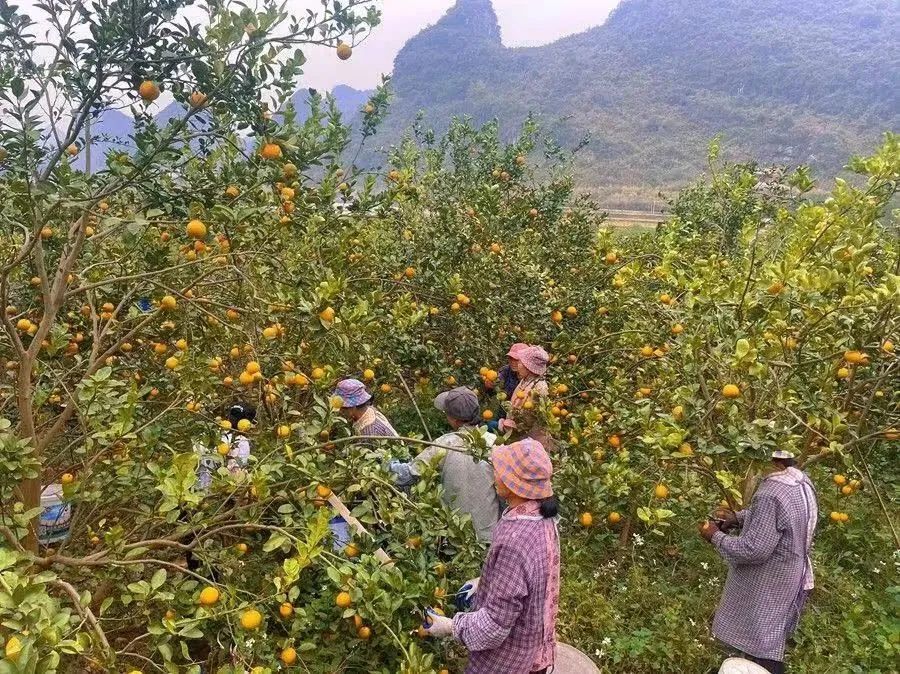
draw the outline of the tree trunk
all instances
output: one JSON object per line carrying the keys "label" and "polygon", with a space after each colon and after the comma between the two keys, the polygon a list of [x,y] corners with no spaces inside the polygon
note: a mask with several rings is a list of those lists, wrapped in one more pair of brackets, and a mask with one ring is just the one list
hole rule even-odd
{"label": "tree trunk", "polygon": [[[38,452],[33,412],[32,370],[33,360],[28,354],[24,354],[20,360],[17,381],[17,407],[19,418],[19,438],[30,440],[34,448],[35,458],[39,464],[37,477],[23,480],[20,486],[21,497],[26,510],[38,508],[40,504],[42,467],[41,458]],[[39,514],[30,521],[27,535],[23,543],[26,550],[36,554],[38,550],[38,538]]]}

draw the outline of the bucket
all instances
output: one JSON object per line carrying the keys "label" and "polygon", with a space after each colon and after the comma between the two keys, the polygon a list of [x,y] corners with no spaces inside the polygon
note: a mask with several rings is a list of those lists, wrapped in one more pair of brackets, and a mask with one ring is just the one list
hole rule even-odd
{"label": "bucket", "polygon": [[42,510],[39,521],[38,536],[39,544],[48,545],[68,539],[69,535],[69,528],[72,510],[71,505],[63,500],[63,489],[61,484],[55,483],[46,486],[41,493],[41,506]]}
{"label": "bucket", "polygon": [[333,551],[340,552],[351,542],[351,535],[349,526],[345,519],[339,515],[329,520],[329,527],[331,531],[333,539]]}
{"label": "bucket", "polygon": [[592,660],[586,655],[577,649],[569,645],[562,643],[557,643],[556,658],[555,666],[552,670],[554,674],[600,674],[600,670]]}

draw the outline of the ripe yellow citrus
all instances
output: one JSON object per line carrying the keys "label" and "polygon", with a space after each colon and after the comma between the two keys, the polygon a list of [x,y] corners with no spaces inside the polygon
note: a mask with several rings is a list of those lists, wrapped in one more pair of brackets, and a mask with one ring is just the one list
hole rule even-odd
{"label": "ripe yellow citrus", "polygon": [[320,367],[315,367],[311,372],[311,376],[313,380],[318,380],[322,379],[325,375],[324,369]]}
{"label": "ripe yellow citrus", "polygon": [[352,55],[352,47],[348,44],[340,41],[336,49],[336,54],[340,60],[348,60]]}
{"label": "ripe yellow citrus", "polygon": [[335,310],[329,306],[322,310],[319,314],[320,319],[325,322],[332,322],[335,317]]}
{"label": "ripe yellow citrus", "polygon": [[207,95],[199,91],[194,91],[189,95],[188,101],[190,106],[195,109],[203,107],[207,104],[208,100]]}
{"label": "ripe yellow citrus", "polygon": [[60,477],[61,484],[65,485],[69,485],[73,483],[75,479],[74,475],[70,473],[65,473]]}
{"label": "ripe yellow citrus", "polygon": [[673,417],[677,420],[681,420],[683,418],[684,412],[683,406],[679,405],[673,408],[672,413]]}
{"label": "ripe yellow citrus", "polygon": [[332,489],[326,485],[322,484],[318,484],[316,488],[316,492],[318,496],[322,499],[328,499],[332,494]]}
{"label": "ripe yellow citrus", "polygon": [[293,605],[289,602],[283,602],[279,607],[279,613],[282,618],[287,619],[291,617],[294,613]]}
{"label": "ripe yellow citrus", "polygon": [[682,333],[683,333],[684,329],[683,325],[679,324],[676,324],[672,326],[671,330],[672,334],[678,335]]}
{"label": "ripe yellow citrus", "polygon": [[254,630],[258,628],[262,621],[262,615],[255,609],[249,609],[241,614],[240,621],[242,627],[247,630]]}
{"label": "ripe yellow citrus", "polygon": [[273,143],[267,143],[263,145],[260,153],[263,158],[269,160],[280,158],[282,155],[281,147],[277,144]]}
{"label": "ripe yellow citrus", "polygon": [[289,437],[291,433],[291,429],[289,425],[280,425],[277,429],[277,437],[284,439]]}
{"label": "ripe yellow citrus", "polygon": [[371,636],[371,629],[367,626],[364,625],[358,629],[357,634],[359,639],[364,640],[368,640]]}
{"label": "ripe yellow citrus", "polygon": [[186,231],[188,237],[195,239],[201,239],[205,238],[207,231],[206,225],[201,221],[197,219],[193,219],[187,224]]}
{"label": "ripe yellow citrus", "polygon": [[617,435],[613,435],[608,438],[608,443],[613,447],[618,449],[621,445],[621,438]]}
{"label": "ripe yellow citrus", "polygon": [[336,605],[340,608],[348,608],[352,603],[352,598],[348,592],[341,592],[336,595],[335,601]]}
{"label": "ripe yellow citrus", "polygon": [[240,419],[237,424],[237,429],[242,432],[248,431],[252,426],[251,420],[245,419]]}
{"label": "ripe yellow citrus", "polygon": [[150,80],[144,80],[139,87],[139,94],[142,99],[147,102],[151,102],[157,99],[160,94],[160,90],[157,84]]}
{"label": "ripe yellow citrus", "polygon": [[732,399],[740,397],[741,392],[738,386],[733,384],[726,384],[722,389],[722,396],[728,399]]}
{"label": "ripe yellow citrus", "polygon": [[582,526],[583,527],[588,528],[593,525],[593,515],[589,512],[583,512],[580,516],[579,520]]}
{"label": "ripe yellow citrus", "polygon": [[857,351],[846,351],[844,354],[844,359],[847,363],[854,364],[861,364],[865,359],[865,355],[861,351]]}
{"label": "ripe yellow citrus", "polygon": [[648,358],[654,356],[654,351],[653,347],[649,345],[646,345],[641,348],[641,355]]}
{"label": "ripe yellow citrus", "polygon": [[482,418],[486,421],[493,419],[494,415],[492,411],[490,410],[485,410],[482,414]]}
{"label": "ripe yellow citrus", "polygon": [[282,650],[280,656],[281,661],[287,666],[291,666],[296,662],[297,658],[297,653],[295,649],[291,647],[287,647]]}
{"label": "ripe yellow citrus", "polygon": [[654,489],[654,496],[659,499],[663,499],[667,498],[669,494],[669,490],[666,486],[662,484],[657,484]]}
{"label": "ripe yellow citrus", "polygon": [[359,556],[360,552],[359,548],[352,543],[348,543],[344,549],[344,554],[349,558],[355,558]]}
{"label": "ripe yellow citrus", "polygon": [[170,295],[165,295],[160,301],[160,306],[162,309],[170,311],[175,309],[177,306],[177,301],[175,297]]}
{"label": "ripe yellow citrus", "polygon": [[370,381],[374,379],[375,377],[375,372],[371,369],[366,369],[363,373],[363,377],[364,381]]}
{"label": "ripe yellow citrus", "polygon": [[844,485],[841,489],[841,493],[845,496],[850,496],[853,492],[853,488],[849,485]]}
{"label": "ripe yellow citrus", "polygon": [[612,511],[608,516],[608,520],[610,524],[616,524],[621,521],[621,516],[618,512]]}
{"label": "ripe yellow citrus", "polygon": [[566,315],[570,317],[571,318],[573,318],[577,316],[578,312],[577,308],[574,306],[569,306],[566,310]]}
{"label": "ripe yellow citrus", "polygon": [[841,486],[845,485],[847,482],[847,477],[842,474],[836,474],[833,476],[833,480],[836,485]]}
{"label": "ripe yellow citrus", "polygon": [[252,375],[261,372],[261,368],[260,364],[256,361],[249,361],[245,367],[245,371]]}
{"label": "ripe yellow citrus", "polygon": [[167,369],[174,370],[179,366],[180,362],[178,358],[174,356],[170,356],[165,362],[165,365]]}
{"label": "ripe yellow citrus", "polygon": [[390,384],[384,383],[379,388],[382,394],[387,394],[391,393],[392,389],[392,388]]}
{"label": "ripe yellow citrus", "polygon": [[836,376],[841,379],[846,379],[850,377],[850,372],[848,368],[842,367],[836,371]]}
{"label": "ripe yellow citrus", "polygon": [[563,320],[563,316],[562,314],[563,313],[558,310],[554,310],[551,314],[551,320],[555,323],[559,323]]}
{"label": "ripe yellow citrus", "polygon": [[200,605],[209,607],[216,604],[220,597],[220,593],[218,589],[211,586],[206,586],[200,593],[198,601]]}

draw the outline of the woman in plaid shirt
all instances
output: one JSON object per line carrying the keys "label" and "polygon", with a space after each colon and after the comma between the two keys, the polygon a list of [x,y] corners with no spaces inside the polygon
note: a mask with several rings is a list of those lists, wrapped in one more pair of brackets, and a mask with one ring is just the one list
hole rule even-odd
{"label": "woman in plaid shirt", "polygon": [[428,632],[435,637],[452,637],[462,643],[471,653],[465,674],[545,674],[554,666],[556,643],[555,633],[560,581],[560,563],[559,540],[556,522],[558,505],[551,486],[552,464],[542,444],[530,438],[515,443],[494,448],[492,456],[498,495],[510,505],[494,529],[493,539],[480,579],[471,583],[476,592],[473,612],[457,614],[452,620],[430,612]]}

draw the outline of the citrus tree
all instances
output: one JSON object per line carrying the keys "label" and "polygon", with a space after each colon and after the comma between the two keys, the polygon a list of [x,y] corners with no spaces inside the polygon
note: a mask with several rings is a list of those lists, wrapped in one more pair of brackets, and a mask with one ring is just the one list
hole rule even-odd
{"label": "citrus tree", "polygon": [[[345,60],[379,18],[368,2],[326,2],[321,13],[293,19],[269,2],[256,9],[212,3],[201,23],[180,2],[49,4],[43,9],[58,45],[49,51],[28,18],[6,7],[2,14],[0,165],[4,376],[0,388],[2,634],[5,652],[0,671],[276,671],[295,667],[313,671],[433,672],[458,667],[461,653],[415,635],[424,605],[449,609],[448,594],[477,572],[483,553],[469,521],[443,504],[436,474],[403,493],[384,469],[387,459],[410,457],[445,430],[430,400],[442,388],[463,383],[484,390],[513,340],[542,344],[553,354],[550,399],[535,402],[535,413],[558,440],[556,485],[563,500],[566,580],[591,583],[599,559],[620,559],[640,537],[656,559],[675,560],[694,552],[685,537],[720,499],[739,507],[751,494],[760,463],[774,447],[791,449],[832,488],[820,490],[835,548],[855,533],[855,502],[889,511],[890,444],[897,439],[898,224],[889,214],[900,168],[897,136],[889,135],[873,157],[852,161],[857,179],[837,182],[830,199],[812,198],[810,175],[720,163],[713,146],[709,177],[677,197],[670,220],[653,233],[623,235],[606,227],[598,205],[576,194],[567,154],[529,120],[513,142],[502,142],[497,123],[478,129],[458,120],[442,138],[416,128],[377,175],[352,166],[354,135],[330,101],[313,96],[303,116],[284,106],[303,64],[303,46],[324,43]],[[334,410],[333,384],[344,375],[361,378],[405,438],[387,443],[356,437]],[[133,150],[111,150],[93,172],[91,121],[110,108],[130,106],[135,120]],[[72,512],[68,538],[49,547],[37,543],[41,487],[59,483]],[[561,629],[587,646],[609,625],[581,624],[578,599],[565,598]],[[383,87],[359,112],[362,138],[370,137],[388,109]],[[229,470],[229,431],[249,437],[252,457],[244,470]],[[343,503],[362,524],[347,543],[332,532],[334,509]],[[182,114],[164,126],[150,114],[161,91],[174,99]],[[256,420],[231,430],[225,409],[238,402],[258,407]],[[482,397],[486,419],[509,404],[502,395]],[[201,456],[214,473],[208,491],[196,486]]]}

